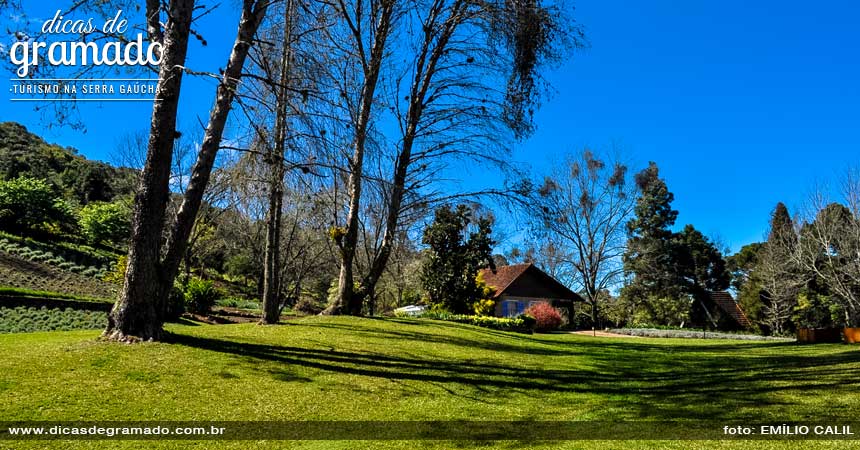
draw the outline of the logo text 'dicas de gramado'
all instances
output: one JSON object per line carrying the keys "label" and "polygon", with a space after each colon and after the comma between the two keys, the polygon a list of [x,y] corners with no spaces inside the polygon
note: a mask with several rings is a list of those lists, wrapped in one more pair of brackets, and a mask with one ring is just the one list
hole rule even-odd
{"label": "logo text 'dicas de gramado'", "polygon": [[[128,36],[129,23],[123,16],[123,11],[119,9],[112,18],[106,20],[96,29],[98,22],[91,18],[84,20],[65,19],[61,11],[57,11],[52,18],[42,23],[38,40],[24,35],[11,45],[8,54],[16,75],[9,90],[12,95],[11,101],[106,101],[127,100],[154,101],[156,79],[122,78],[83,78],[73,74],[94,73],[87,69],[103,65],[108,71],[124,67],[141,66],[154,67],[160,64],[162,56],[162,44],[158,42],[149,42],[141,32],[134,36]],[[39,67],[50,66],[60,69],[69,69],[58,73],[72,74],[70,78],[38,78],[36,74]],[[79,36],[81,40],[64,40],[64,36]],[[100,36],[95,39],[86,40],[88,36]]]}
{"label": "logo text 'dicas de gramado'", "polygon": [[[44,61],[53,66],[70,66],[105,65],[109,66],[156,65],[160,63],[162,51],[160,43],[145,41],[142,33],[138,33],[135,40],[123,42],[118,39],[108,42],[57,41],[50,43],[28,39],[20,40],[12,44],[9,53],[10,61],[17,67],[16,76],[23,78],[28,76],[32,67]],[[40,31],[45,35],[66,35],[70,34],[85,35],[95,32],[94,20],[90,18],[86,20],[65,20],[58,10],[53,18],[44,22]],[[106,20],[100,29],[106,36],[121,35],[127,31],[128,21],[123,18],[121,9],[113,18]]]}

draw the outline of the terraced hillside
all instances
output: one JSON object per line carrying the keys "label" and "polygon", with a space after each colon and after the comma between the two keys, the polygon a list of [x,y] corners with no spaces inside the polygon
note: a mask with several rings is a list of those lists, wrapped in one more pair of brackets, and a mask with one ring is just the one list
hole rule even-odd
{"label": "terraced hillside", "polygon": [[90,276],[63,270],[46,264],[27,260],[0,250],[0,287],[10,287],[35,290],[57,292],[71,295],[102,298],[111,298],[116,294],[117,286]]}

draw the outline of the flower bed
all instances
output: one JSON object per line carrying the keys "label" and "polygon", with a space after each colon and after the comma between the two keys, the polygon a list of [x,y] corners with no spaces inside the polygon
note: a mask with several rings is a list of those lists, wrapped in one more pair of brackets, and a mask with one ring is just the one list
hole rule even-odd
{"label": "flower bed", "polygon": [[666,329],[644,328],[622,328],[618,329],[610,329],[609,332],[634,336],[645,337],[672,338],[719,339],[754,340],[758,341],[765,340],[782,341],[787,342],[794,341],[794,339],[746,334],[709,331],[705,332],[701,330]]}
{"label": "flower bed", "polygon": [[505,331],[512,331],[517,332],[530,333],[534,324],[534,319],[521,316],[513,318],[504,318],[488,316],[453,314],[445,312],[440,312],[428,311],[416,317],[422,318],[447,321],[472,325],[487,328]]}

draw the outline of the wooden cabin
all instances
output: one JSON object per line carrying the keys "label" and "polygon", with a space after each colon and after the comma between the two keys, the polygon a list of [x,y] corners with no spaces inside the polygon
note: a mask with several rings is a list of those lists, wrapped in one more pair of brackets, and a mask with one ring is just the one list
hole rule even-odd
{"label": "wooden cabin", "polygon": [[583,298],[543,271],[533,264],[528,263],[498,267],[494,273],[491,269],[484,269],[481,273],[486,284],[495,289],[494,298],[496,302],[495,317],[514,317],[520,315],[531,305],[540,302],[550,303],[552,306],[572,312],[574,302],[584,302]]}

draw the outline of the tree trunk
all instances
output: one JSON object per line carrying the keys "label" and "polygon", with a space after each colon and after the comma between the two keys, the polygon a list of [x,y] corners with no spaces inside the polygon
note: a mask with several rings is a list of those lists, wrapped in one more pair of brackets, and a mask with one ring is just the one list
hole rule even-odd
{"label": "tree trunk", "polygon": [[255,33],[264,16],[268,1],[245,0],[237,36],[222,80],[217,89],[215,106],[212,110],[202,146],[180,209],[172,227],[164,258],[160,259],[166,206],[169,198],[169,179],[180,89],[194,7],[194,0],[173,0],[169,7],[166,31],[163,42],[164,54],[160,69],[159,79],[153,111],[147,157],[135,203],[131,241],[123,290],[109,317],[109,322],[103,336],[109,339],[131,342],[137,340],[156,340],[162,336],[163,310],[172,284],[176,277],[211,172],[244,63]]}
{"label": "tree trunk", "polygon": [[382,4],[373,45],[370,52],[370,60],[365,69],[358,120],[355,127],[355,136],[353,142],[353,154],[350,160],[350,175],[348,181],[349,209],[346,225],[346,232],[341,243],[341,264],[338,282],[338,293],[335,301],[321,313],[327,315],[336,315],[340,314],[361,315],[363,303],[363,299],[354,295],[353,265],[358,237],[360,205],[366,138],[371,118],[377,83],[385,51],[385,46],[390,30],[394,4],[393,0],[384,0]]}
{"label": "tree trunk", "polygon": [[163,56],[152,114],[146,161],[140,177],[140,183],[135,200],[132,231],[124,283],[117,302],[110,313],[107,327],[102,336],[108,339],[129,342],[140,340],[157,340],[162,334],[163,285],[173,280],[165,278],[159,262],[166,208],[169,197],[169,179],[176,128],[176,119],[182,79],[195,0],[173,0],[170,5],[163,43]]}
{"label": "tree trunk", "polygon": [[242,76],[242,70],[257,30],[264,17],[269,2],[265,0],[245,0],[237,34],[225,71],[217,90],[215,103],[209,117],[209,122],[180,208],[172,227],[163,264],[163,276],[172,282],[176,275],[182,254],[187,246],[189,237],[211,174],[235,94],[238,83]]}
{"label": "tree trunk", "polygon": [[[269,212],[267,220],[267,229],[265,257],[263,293],[262,297],[263,315],[261,323],[274,324],[279,321],[280,301],[279,291],[280,287],[280,232],[282,217],[282,203],[283,193],[282,189],[274,184],[282,184],[283,176],[278,177],[273,173],[270,185]],[[273,167],[273,172],[280,172],[277,168]]]}
{"label": "tree trunk", "polygon": [[[410,90],[410,102],[406,118],[406,126],[401,149],[396,159],[391,186],[390,200],[386,218],[385,230],[380,248],[374,257],[367,275],[363,278],[358,292],[354,301],[360,304],[368,297],[373,297],[376,285],[382,275],[390,257],[395,240],[401,212],[402,203],[406,188],[406,179],[411,162],[413,146],[418,132],[418,127],[424,111],[424,102],[436,71],[438,62],[442,56],[450,39],[459,23],[454,17],[459,17],[459,11],[464,3],[458,2],[452,7],[454,11],[445,25],[437,42],[433,40],[434,35],[425,29],[425,38],[419,55],[414,78]],[[439,15],[438,9],[435,14]]]}
{"label": "tree trunk", "polygon": [[281,309],[280,300],[280,271],[281,267],[280,256],[284,169],[283,158],[285,151],[288,108],[287,87],[291,66],[292,53],[291,51],[293,0],[288,0],[285,10],[285,19],[279,82],[276,88],[276,113],[275,138],[270,153],[269,208],[267,220],[267,231],[265,255],[263,299],[262,303],[263,315],[260,323],[269,324],[278,323]]}

